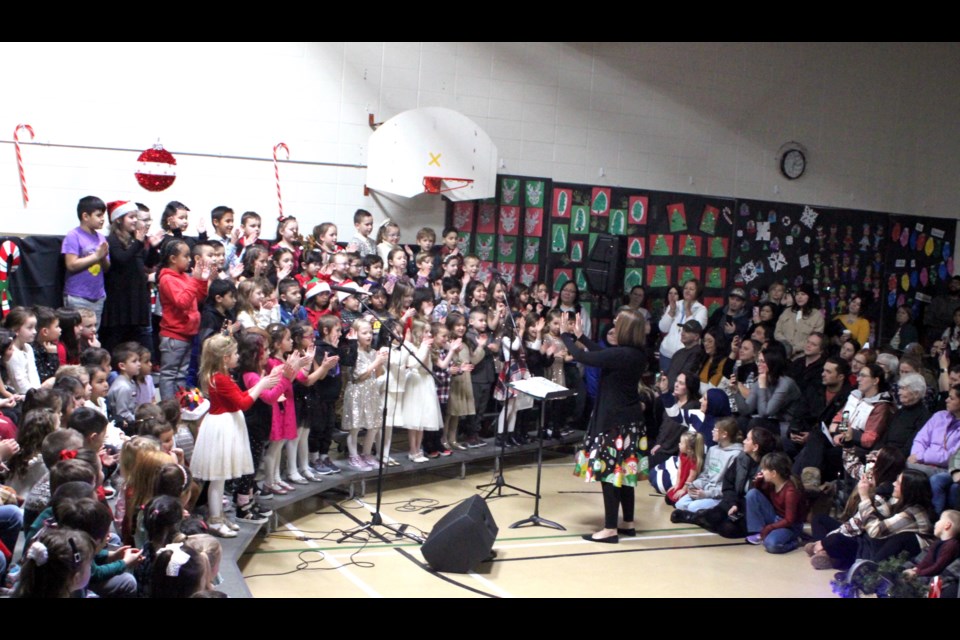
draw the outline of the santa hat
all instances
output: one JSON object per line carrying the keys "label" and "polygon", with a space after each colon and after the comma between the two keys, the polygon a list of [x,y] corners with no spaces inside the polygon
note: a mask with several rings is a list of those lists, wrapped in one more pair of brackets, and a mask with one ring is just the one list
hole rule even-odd
{"label": "santa hat", "polygon": [[139,209],[135,203],[128,201],[114,201],[107,204],[110,221],[114,222],[126,215],[132,212],[137,212]]}
{"label": "santa hat", "polygon": [[329,284],[322,281],[318,281],[310,284],[305,295],[305,300],[308,300],[321,293],[327,292],[327,293],[331,292]]}

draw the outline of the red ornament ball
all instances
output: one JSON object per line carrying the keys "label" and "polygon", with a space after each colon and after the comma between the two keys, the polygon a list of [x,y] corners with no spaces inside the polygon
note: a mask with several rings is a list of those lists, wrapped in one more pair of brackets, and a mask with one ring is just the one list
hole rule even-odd
{"label": "red ornament ball", "polygon": [[159,144],[142,152],[138,158],[138,169],[135,174],[138,183],[146,190],[155,192],[162,191],[170,187],[176,179],[175,167],[176,163],[176,158]]}

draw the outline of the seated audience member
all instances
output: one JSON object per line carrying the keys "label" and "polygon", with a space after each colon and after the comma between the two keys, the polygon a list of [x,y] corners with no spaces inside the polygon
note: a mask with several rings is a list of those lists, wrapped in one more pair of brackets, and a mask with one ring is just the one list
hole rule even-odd
{"label": "seated audience member", "polygon": [[915,436],[930,418],[930,413],[923,401],[928,386],[921,375],[914,373],[907,373],[900,378],[897,387],[899,409],[894,412],[886,431],[878,440],[877,447],[891,446],[902,450],[905,456],[909,456]]}
{"label": "seated audience member", "polygon": [[[722,492],[722,482],[726,471],[743,449],[740,439],[740,432],[734,418],[725,418],[714,424],[713,437],[717,444],[708,450],[703,470],[676,505],[678,511],[698,512],[719,505]],[[671,522],[678,522],[683,516],[671,514]]]}
{"label": "seated audience member", "polygon": [[740,417],[738,421],[742,428],[763,427],[780,436],[785,436],[789,426],[800,411],[801,392],[794,381],[785,374],[787,362],[778,348],[768,347],[762,351],[758,363],[758,379],[749,387],[746,398],[739,389],[733,396]]}
{"label": "seated audience member", "polygon": [[929,476],[946,471],[951,457],[960,447],[960,387],[953,387],[947,397],[946,410],[935,413],[915,435],[908,459],[910,467],[922,471]]}
{"label": "seated audience member", "polygon": [[820,386],[822,370],[826,360],[825,349],[825,338],[823,334],[815,332],[809,335],[805,343],[802,358],[797,358],[790,363],[786,373],[798,386],[802,390],[809,386]]}
{"label": "seated audience member", "polygon": [[[805,466],[822,466],[823,449],[818,442],[815,446],[818,450],[817,461],[807,464],[803,451],[812,440],[823,439],[820,430],[821,424],[829,424],[833,418],[845,405],[851,389],[848,381],[849,365],[838,357],[832,357],[827,359],[823,366],[820,385],[810,385],[802,388],[802,399],[799,405],[800,410],[790,427],[789,432],[783,442],[784,451],[795,458],[794,473],[798,475]],[[833,477],[839,472],[839,454],[834,461],[836,468]],[[822,469],[823,476],[829,475]]]}

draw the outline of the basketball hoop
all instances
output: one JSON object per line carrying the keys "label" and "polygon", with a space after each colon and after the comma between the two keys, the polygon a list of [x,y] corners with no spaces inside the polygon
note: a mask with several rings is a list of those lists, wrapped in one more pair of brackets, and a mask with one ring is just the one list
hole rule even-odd
{"label": "basketball hoop", "polygon": [[[424,193],[433,194],[443,193],[467,187],[475,181],[473,179],[465,178],[433,177],[428,176],[423,178]],[[445,184],[449,185],[451,183],[460,183],[455,186],[448,186],[444,187]]]}

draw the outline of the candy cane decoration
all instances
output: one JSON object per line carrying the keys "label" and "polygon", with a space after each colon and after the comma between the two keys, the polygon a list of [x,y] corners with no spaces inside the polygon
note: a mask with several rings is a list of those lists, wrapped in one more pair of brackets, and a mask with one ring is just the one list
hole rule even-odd
{"label": "candy cane decoration", "polygon": [[289,148],[285,143],[281,142],[274,146],[273,151],[273,155],[278,201],[278,207],[279,211],[278,220],[283,221],[284,217],[282,203],[281,188],[280,183],[278,161],[278,150],[283,149],[287,155],[285,159],[289,160]]}
{"label": "candy cane decoration", "polygon": [[10,310],[10,299],[8,290],[9,284],[8,279],[17,269],[20,265],[20,251],[18,245],[13,240],[6,240],[0,244],[0,317],[5,317]]}
{"label": "candy cane decoration", "polygon": [[28,191],[25,180],[25,176],[20,146],[19,133],[22,129],[28,132],[32,141],[35,136],[32,126],[28,124],[19,124],[15,129],[13,136],[14,140],[16,156],[18,165],[20,181],[22,193],[23,207],[27,208],[29,201]]}

